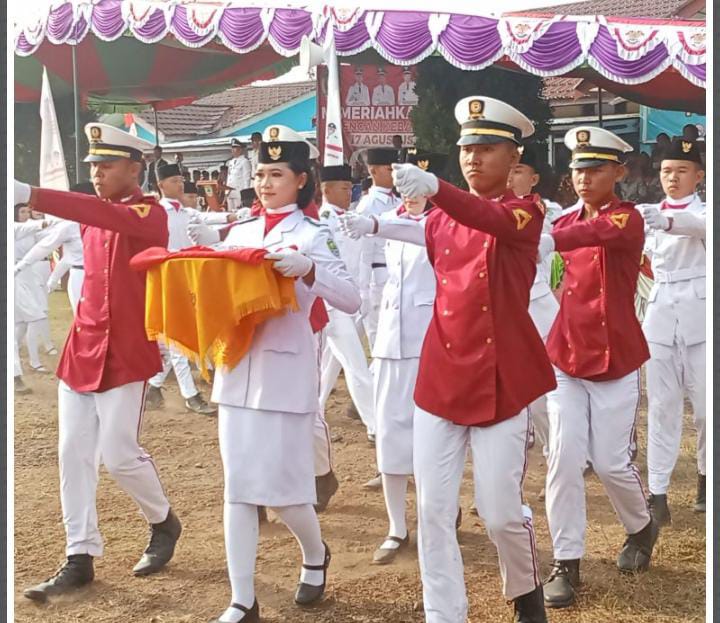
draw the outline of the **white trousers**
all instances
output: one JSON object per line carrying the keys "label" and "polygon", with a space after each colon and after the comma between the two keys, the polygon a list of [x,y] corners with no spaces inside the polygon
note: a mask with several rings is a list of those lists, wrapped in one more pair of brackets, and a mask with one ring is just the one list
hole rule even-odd
{"label": "white trousers", "polygon": [[17,353],[17,358],[15,362],[16,376],[20,365],[19,351],[20,345],[24,342],[27,348],[30,367],[37,368],[43,366],[39,356],[39,349],[42,339],[44,319],[27,322],[15,322],[15,345]]}
{"label": "white trousers", "polygon": [[78,303],[80,299],[82,286],[84,279],[84,269],[71,268],[69,272],[67,287],[67,293],[74,315],[76,312]]}
{"label": "white trousers", "polygon": [[488,535],[497,548],[505,598],[512,599],[531,592],[540,584],[533,526],[523,507],[522,484],[527,462],[528,424],[529,417],[526,409],[519,415],[489,427],[470,427],[458,425],[416,407],[413,426],[414,436],[414,471],[417,495],[419,561],[422,579],[425,617],[426,623],[466,623],[468,606],[463,575],[463,562],[457,540],[455,524],[458,511],[460,488],[468,444],[472,453],[475,503]]}
{"label": "white trousers", "polygon": [[695,427],[697,434],[697,469],[700,474],[706,474],[706,452],[705,441],[706,419],[706,343],[687,346],[681,340],[672,346],[650,343],[651,358],[646,365],[648,401],[648,483],[650,492],[654,494],[666,494],[669,487],[671,475],[679,455],[682,432],[685,391],[692,402]]}
{"label": "white trousers", "polygon": [[557,388],[548,394],[548,409],[550,429],[548,468],[546,483],[546,507],[555,560],[581,559],[584,553],[586,521],[585,486],[583,471],[588,460],[601,481],[620,520],[628,534],[637,533],[649,523],[650,517],[638,469],[631,461],[631,446],[639,400],[639,371],[635,371],[617,380],[597,382],[574,378],[556,369]]}
{"label": "white trousers", "polygon": [[234,212],[241,208],[242,206],[241,198],[239,190],[233,190],[228,193],[226,197],[227,208],[229,212]]}
{"label": "white trousers", "polygon": [[322,410],[337,379],[336,368],[332,361],[337,360],[344,370],[348,391],[369,433],[375,433],[375,419],[373,399],[373,382],[366,357],[354,319],[351,315],[333,309],[328,311],[330,320],[324,331],[324,343],[322,353],[320,398]]}
{"label": "white trousers", "polygon": [[87,554],[96,557],[103,554],[103,542],[99,531],[96,507],[96,495],[99,463],[103,463],[111,476],[136,502],[149,523],[160,523],[166,519],[170,507],[152,459],[139,444],[144,409],[145,383],[135,382],[97,393],[77,393],[61,381],[58,389],[59,411],[59,458],[62,510],[67,539],[66,555]]}
{"label": "white trousers", "polygon": [[415,407],[413,398],[420,358],[394,359],[376,358],[375,391],[375,410],[377,418],[377,430],[376,445],[378,468],[382,474],[399,475],[411,475],[413,471],[413,419]]}
{"label": "white trousers", "polygon": [[198,391],[193,378],[189,362],[187,358],[173,349],[158,343],[163,365],[163,369],[150,379],[149,384],[157,388],[162,388],[171,368],[173,369],[176,377],[181,395],[186,400],[198,394]]}

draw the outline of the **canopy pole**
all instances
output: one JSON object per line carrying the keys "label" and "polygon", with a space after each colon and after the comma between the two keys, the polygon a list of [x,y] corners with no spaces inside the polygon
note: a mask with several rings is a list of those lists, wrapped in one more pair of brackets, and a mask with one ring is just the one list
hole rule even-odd
{"label": "canopy pole", "polygon": [[155,143],[157,147],[159,144],[159,135],[158,124],[157,109],[155,103],[152,104],[154,114],[154,118],[155,138]]}
{"label": "canopy pole", "polygon": [[76,45],[71,45],[72,56],[73,78],[74,121],[75,130],[75,173],[76,183],[80,184],[80,124],[79,111],[80,105],[79,101],[78,78],[76,51]]}
{"label": "canopy pole", "polygon": [[603,101],[602,97],[603,91],[602,87],[598,87],[598,115],[599,127],[603,128]]}

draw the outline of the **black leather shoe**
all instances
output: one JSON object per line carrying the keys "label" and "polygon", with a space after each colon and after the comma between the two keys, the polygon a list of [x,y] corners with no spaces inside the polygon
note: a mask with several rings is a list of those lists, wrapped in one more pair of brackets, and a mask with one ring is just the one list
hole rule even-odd
{"label": "black leather shoe", "polygon": [[140,560],[133,569],[134,576],[145,576],[161,570],[173,557],[176,543],[181,535],[182,529],[181,522],[170,508],[166,520],[157,524],[150,524],[150,540]]}
{"label": "black leather shoe", "polygon": [[617,560],[617,565],[620,571],[627,573],[635,573],[645,571],[649,568],[653,549],[659,533],[659,525],[655,519],[652,517],[650,523],[639,532],[628,536],[620,553]]}
{"label": "black leather shoe", "polygon": [[338,480],[332,470],[324,475],[315,478],[316,486],[317,502],[315,505],[316,512],[323,512],[327,507],[330,500],[336,492],[339,486]]}
{"label": "black leather shoe", "polygon": [[694,512],[699,513],[706,513],[706,475],[698,474],[697,492],[695,505],[694,506]]}
{"label": "black leather shoe", "polygon": [[514,601],[514,623],[547,623],[543,595],[543,586],[537,586],[533,591],[517,598]]}
{"label": "black leather shoe", "polygon": [[325,549],[325,557],[323,565],[309,565],[303,564],[303,568],[310,570],[323,570],[323,581],[320,586],[316,586],[300,582],[299,581],[295,596],[295,602],[299,605],[306,606],[314,604],[322,598],[325,590],[327,575],[327,571],[331,558],[331,553],[327,544],[323,542]]}
{"label": "black leather shoe", "polygon": [[[259,616],[259,605],[256,599],[251,608],[248,608],[239,604],[232,603],[230,607],[244,613],[243,618],[237,620],[237,623],[259,623],[260,619]],[[223,621],[221,615],[209,621],[209,623],[232,623],[227,621]]]}
{"label": "black leather shoe", "polygon": [[660,527],[671,524],[671,516],[667,501],[667,494],[651,494],[648,497],[648,504],[652,515],[655,519]]}
{"label": "black leather shoe", "polygon": [[162,408],[164,405],[164,398],[161,389],[152,385],[148,384],[147,389],[145,401],[145,409],[150,410],[154,410]]}
{"label": "black leather shoe", "polygon": [[576,598],[576,590],[580,582],[579,566],[581,561],[577,560],[555,560],[550,574],[543,588],[545,606],[552,608],[563,608],[568,607],[574,603]]}
{"label": "black leather shoe", "polygon": [[44,603],[51,597],[65,594],[80,588],[92,582],[94,578],[93,558],[86,554],[69,555],[63,565],[52,577],[41,583],[24,591],[24,597],[36,602]]}

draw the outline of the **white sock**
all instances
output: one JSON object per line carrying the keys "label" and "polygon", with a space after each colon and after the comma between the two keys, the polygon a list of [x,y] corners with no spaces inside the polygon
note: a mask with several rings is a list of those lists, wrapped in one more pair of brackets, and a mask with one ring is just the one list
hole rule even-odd
{"label": "white sock", "polygon": [[[404,475],[396,475],[382,474],[383,489],[386,507],[389,519],[389,535],[403,539],[407,536],[407,529],[405,513],[406,509],[406,497],[408,477]],[[382,544],[381,548],[386,549],[395,549],[399,547],[398,543],[389,539]]]}
{"label": "white sock", "polygon": [[[255,599],[254,586],[254,573],[259,531],[257,509],[256,505],[244,504],[234,504],[225,502],[224,507],[224,525],[225,543],[229,577],[232,593],[231,603],[236,603],[251,609]],[[219,619],[224,623],[236,623],[244,618],[245,614],[241,611],[233,608],[228,608]]]}
{"label": "white sock", "polygon": [[[325,556],[325,547],[322,541],[319,521],[316,512],[311,504],[280,507],[273,507],[273,509],[293,534],[300,545],[303,556],[303,564],[316,566],[323,565]],[[302,567],[300,581],[314,586],[322,586],[324,574],[322,570],[309,570]]]}

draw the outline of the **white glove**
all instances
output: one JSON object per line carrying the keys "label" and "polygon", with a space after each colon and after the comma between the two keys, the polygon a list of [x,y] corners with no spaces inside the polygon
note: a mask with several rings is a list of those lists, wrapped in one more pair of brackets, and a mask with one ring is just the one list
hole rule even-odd
{"label": "white glove", "polygon": [[31,193],[31,189],[30,185],[14,180],[14,205],[23,204],[27,204],[30,199]]}
{"label": "white glove", "polygon": [[56,280],[51,279],[47,281],[46,286],[47,293],[50,294],[57,290],[59,288],[59,284]]}
{"label": "white glove", "polygon": [[22,260],[21,260],[14,265],[14,275],[16,275],[29,266],[29,264],[28,264]]}
{"label": "white glove", "polygon": [[251,215],[251,208],[244,207],[239,209],[238,209],[236,213],[237,217],[237,220],[241,221],[246,219],[250,217]]}
{"label": "white glove", "polygon": [[410,197],[429,196],[435,195],[438,191],[439,186],[437,177],[433,174],[427,172],[412,164],[397,164],[392,164],[392,176],[395,187],[401,195]]}
{"label": "white glove", "polygon": [[199,245],[207,246],[221,242],[220,241],[220,234],[219,230],[211,228],[203,223],[192,223],[188,224],[187,233],[194,244]]}
{"label": "white glove", "polygon": [[376,225],[375,219],[353,212],[349,212],[338,216],[340,228],[342,233],[352,239],[357,240],[365,235],[374,233]]}
{"label": "white glove", "polygon": [[312,260],[298,251],[288,249],[266,254],[264,259],[274,260],[273,268],[285,277],[304,277],[312,270],[313,266]]}
{"label": "white glove", "polygon": [[547,256],[547,255],[555,250],[555,242],[553,236],[549,234],[541,234],[539,243],[538,256],[537,263],[541,263]]}
{"label": "white glove", "polygon": [[659,209],[653,206],[647,206],[642,209],[644,219],[647,225],[652,229],[667,230],[670,225],[669,219],[664,215],[663,215]]}

